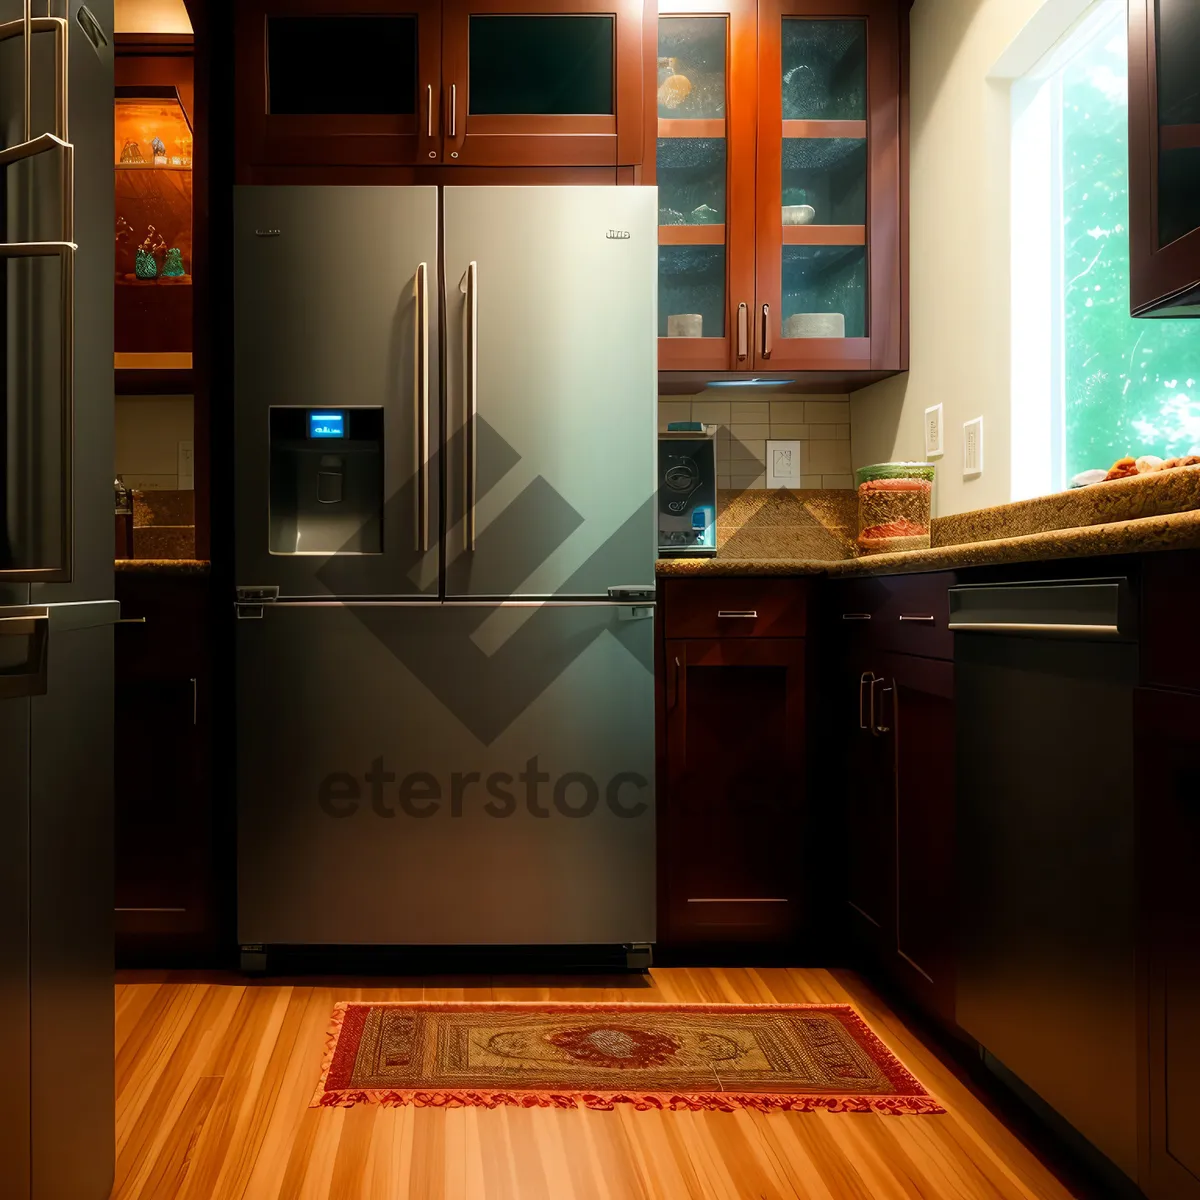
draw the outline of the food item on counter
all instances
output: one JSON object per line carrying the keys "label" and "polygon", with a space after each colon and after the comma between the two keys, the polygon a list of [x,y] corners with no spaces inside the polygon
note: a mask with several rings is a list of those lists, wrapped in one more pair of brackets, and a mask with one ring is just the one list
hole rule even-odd
{"label": "food item on counter", "polygon": [[1151,473],[1163,469],[1164,465],[1164,460],[1157,456],[1153,455],[1144,455],[1138,457],[1135,464],[1139,474]]}
{"label": "food item on counter", "polygon": [[1162,469],[1172,469],[1180,467],[1184,467],[1200,465],[1200,455],[1189,455],[1170,459],[1163,463]]}
{"label": "food item on counter", "polygon": [[857,545],[861,553],[869,554],[926,548],[930,545],[930,517],[934,465],[926,463],[886,463],[863,468],[856,472],[859,510],[859,533]]}
{"label": "food item on counter", "polygon": [[1105,476],[1106,481],[1110,481],[1135,476],[1138,472],[1135,459],[1127,456],[1114,463]]}
{"label": "food item on counter", "polygon": [[1122,457],[1108,470],[1094,469],[1081,472],[1071,478],[1070,487],[1074,488],[1088,486],[1100,482],[1119,480],[1184,467],[1200,465],[1200,455],[1193,454],[1164,460],[1154,455],[1143,455],[1135,459],[1131,456]]}
{"label": "food item on counter", "polygon": [[1107,471],[1099,468],[1084,471],[1077,474],[1070,480],[1070,488],[1084,487],[1107,480]]}

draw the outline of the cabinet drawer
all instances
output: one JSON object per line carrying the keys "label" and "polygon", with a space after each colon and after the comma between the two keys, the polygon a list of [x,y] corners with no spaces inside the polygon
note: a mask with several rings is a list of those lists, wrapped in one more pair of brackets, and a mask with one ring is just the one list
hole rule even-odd
{"label": "cabinet drawer", "polygon": [[793,579],[722,578],[695,580],[668,580],[666,589],[665,631],[668,638],[770,637],[800,637],[805,635],[808,587],[805,581]]}
{"label": "cabinet drawer", "polygon": [[953,636],[949,629],[948,591],[956,579],[952,573],[874,577],[848,581],[838,587],[825,611],[830,627],[841,635],[884,650],[948,660],[953,657]]}

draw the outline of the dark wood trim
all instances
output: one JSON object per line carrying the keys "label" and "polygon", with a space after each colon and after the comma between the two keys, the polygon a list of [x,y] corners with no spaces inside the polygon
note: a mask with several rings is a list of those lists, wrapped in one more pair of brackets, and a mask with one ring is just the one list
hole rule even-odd
{"label": "dark wood trim", "polygon": [[425,167],[367,167],[334,165],[303,166],[267,165],[239,168],[239,183],[260,185],[434,186],[449,185],[617,185],[620,167],[505,167],[501,166],[455,167],[445,165]]}
{"label": "dark wood trim", "polygon": [[[782,120],[782,138],[827,139],[837,138],[856,139],[865,139],[868,135],[868,121],[800,120]],[[798,5],[794,10],[788,9],[784,10],[787,15],[807,16]]]}
{"label": "dark wood trim", "polygon": [[[193,370],[117,369],[114,373],[114,390],[116,396],[141,395],[195,395],[195,378]],[[194,436],[197,443],[200,439],[201,422],[197,421]],[[197,473],[200,466],[197,461]]]}

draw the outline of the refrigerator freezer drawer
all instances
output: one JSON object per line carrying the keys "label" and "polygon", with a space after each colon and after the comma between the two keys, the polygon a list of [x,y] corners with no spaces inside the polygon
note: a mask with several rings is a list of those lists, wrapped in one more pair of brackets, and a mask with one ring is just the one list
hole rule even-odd
{"label": "refrigerator freezer drawer", "polygon": [[602,945],[655,940],[652,620],[641,619],[648,604],[283,604],[265,605],[262,621],[239,622],[239,938],[243,943],[346,945]]}

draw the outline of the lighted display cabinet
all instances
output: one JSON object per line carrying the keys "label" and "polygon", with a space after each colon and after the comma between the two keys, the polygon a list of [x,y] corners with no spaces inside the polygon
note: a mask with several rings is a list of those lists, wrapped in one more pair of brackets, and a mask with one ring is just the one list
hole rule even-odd
{"label": "lighted display cabinet", "polygon": [[114,129],[115,227],[115,349],[118,354],[190,354],[192,348],[193,134],[191,121],[176,87],[169,85],[135,85],[116,88]]}

